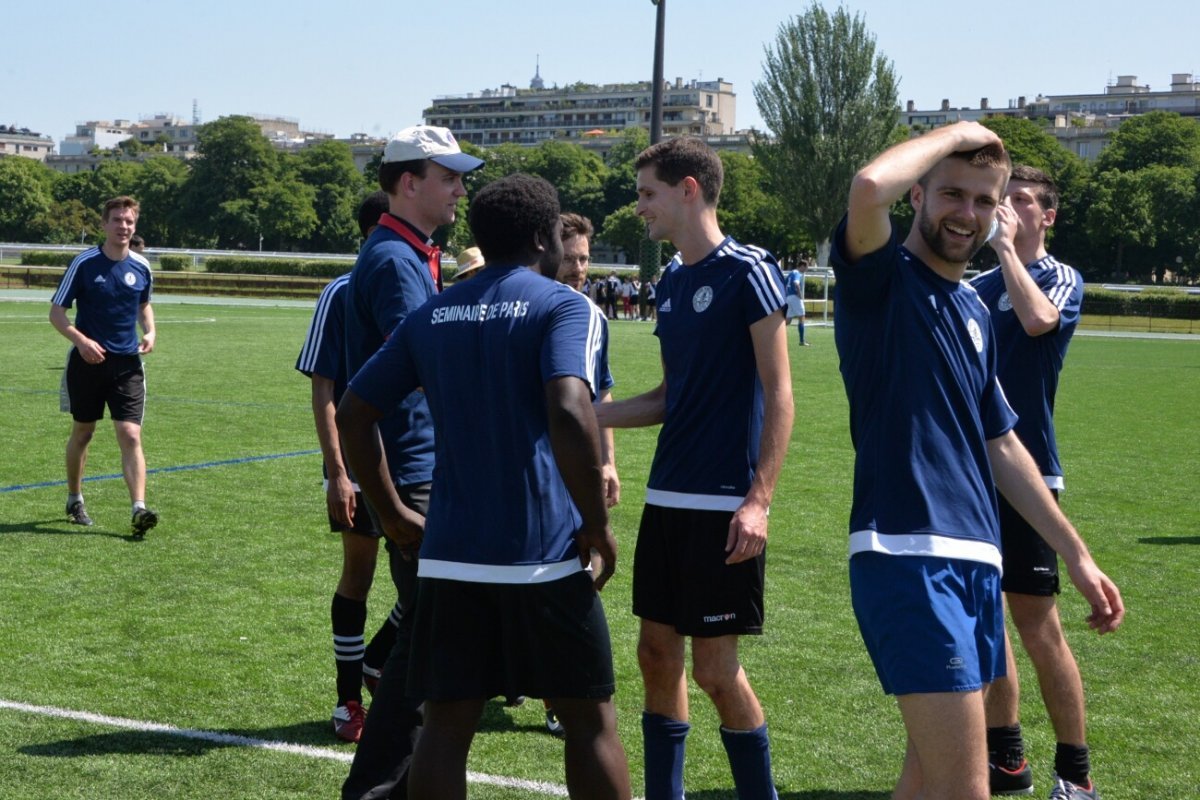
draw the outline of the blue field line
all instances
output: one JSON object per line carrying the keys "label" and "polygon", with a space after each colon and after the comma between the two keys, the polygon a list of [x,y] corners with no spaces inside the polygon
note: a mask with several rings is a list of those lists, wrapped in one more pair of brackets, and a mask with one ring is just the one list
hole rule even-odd
{"label": "blue field line", "polygon": [[[306,409],[310,407],[308,403],[276,403],[245,401],[234,401],[164,396],[152,395],[149,401],[153,403],[172,403],[201,405],[291,410]],[[46,395],[59,396],[60,390],[40,389],[0,386],[0,392],[33,395]]]}
{"label": "blue field line", "polygon": [[[315,449],[286,453],[262,455],[207,462],[197,464],[162,467],[147,470],[147,475],[154,474],[187,471],[224,466],[320,454],[320,449]],[[30,484],[16,485],[0,487],[0,493],[6,493],[30,489],[47,488],[66,485],[66,480],[57,480]],[[84,483],[124,478],[121,472],[112,474],[87,477],[83,478]]]}

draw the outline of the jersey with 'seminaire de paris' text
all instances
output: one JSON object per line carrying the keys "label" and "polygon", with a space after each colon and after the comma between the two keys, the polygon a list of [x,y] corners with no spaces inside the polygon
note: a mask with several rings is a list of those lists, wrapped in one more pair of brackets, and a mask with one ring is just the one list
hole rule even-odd
{"label": "jersey with 'seminaire de paris' text", "polygon": [[51,303],[68,309],[77,301],[78,307],[73,324],[80,331],[103,347],[106,352],[115,355],[132,355],[138,353],[140,340],[136,329],[141,306],[151,301],[152,279],[148,261],[141,255],[130,251],[124,259],[117,261],[108,258],[99,246],[81,252],[71,263],[60,282]]}
{"label": "jersey with 'seminaire de paris' text", "polygon": [[678,255],[666,267],[656,290],[657,325],[654,331],[660,342],[666,388],[665,415],[650,472],[646,501],[657,506],[703,510],[734,511],[740,506],[751,485],[757,466],[764,411],[763,396],[750,330],[754,323],[780,310],[786,304],[783,277],[773,256],[761,248],[743,245],[727,236],[715,250],[694,265],[683,265]]}
{"label": "jersey with 'seminaire de paris' text", "polygon": [[895,229],[887,245],[851,264],[845,260],[845,218],[834,234],[831,261],[836,276],[835,337],[850,408],[850,432],[856,453],[852,508],[850,515],[850,554],[867,551],[979,561],[1001,568],[998,512],[986,442],[1010,431],[1017,420],[996,377],[996,347],[987,309],[971,285],[942,278],[899,243]]}
{"label": "jersey with 'seminaire de paris' text", "polygon": [[1071,339],[1079,321],[1083,296],[1083,280],[1078,271],[1048,255],[1027,266],[1030,276],[1042,292],[1059,311],[1059,323],[1056,329],[1035,337],[1026,333],[1008,297],[1002,271],[999,267],[976,276],[971,282],[990,311],[997,342],[997,372],[1009,402],[1020,417],[1014,430],[1030,452],[1051,489],[1064,489],[1063,470],[1058,453],[1053,416],[1055,398],[1060,375]]}
{"label": "jersey with 'seminaire de paris' text", "polygon": [[602,388],[594,384],[603,338],[598,316],[585,296],[527,268],[490,264],[469,281],[456,284],[408,316],[376,356],[350,381],[350,390],[380,410],[421,386],[427,397],[435,431],[436,463],[418,568],[419,576],[486,583],[522,583],[552,581],[581,570],[574,536],[582,521],[561,477],[551,448],[545,387],[549,381],[565,377],[583,380],[594,398]]}
{"label": "jersey with 'seminaire de paris' text", "polygon": [[[350,277],[346,302],[345,347],[347,376],[352,377],[383,344],[403,319],[437,293],[428,265],[405,237],[381,223],[363,244]],[[378,424],[393,483],[400,486],[423,484],[431,480],[434,463],[433,429],[425,396],[419,392],[415,392],[382,410],[387,414]]]}

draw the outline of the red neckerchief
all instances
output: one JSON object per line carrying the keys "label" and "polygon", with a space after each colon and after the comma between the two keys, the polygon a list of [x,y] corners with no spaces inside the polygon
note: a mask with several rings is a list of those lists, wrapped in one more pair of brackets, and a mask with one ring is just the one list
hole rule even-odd
{"label": "red neckerchief", "polygon": [[431,276],[438,292],[443,288],[440,266],[440,260],[441,250],[435,245],[429,244],[427,240],[422,240],[409,224],[389,213],[383,213],[379,220],[379,224],[400,236],[419,254],[426,259]]}

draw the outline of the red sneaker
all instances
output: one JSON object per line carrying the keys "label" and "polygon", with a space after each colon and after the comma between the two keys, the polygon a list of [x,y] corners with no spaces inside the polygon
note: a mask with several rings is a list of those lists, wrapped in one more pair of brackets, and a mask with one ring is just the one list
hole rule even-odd
{"label": "red sneaker", "polygon": [[348,742],[356,743],[360,740],[365,720],[366,712],[361,703],[357,701],[348,701],[345,705],[337,706],[334,710],[332,717],[333,732],[338,738]]}

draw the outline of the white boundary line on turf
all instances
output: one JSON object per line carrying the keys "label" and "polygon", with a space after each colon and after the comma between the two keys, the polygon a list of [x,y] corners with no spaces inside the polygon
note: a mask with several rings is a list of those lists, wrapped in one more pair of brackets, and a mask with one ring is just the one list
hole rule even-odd
{"label": "white boundary line on turf", "polygon": [[[143,721],[47,706],[39,706],[0,699],[0,708],[24,713],[90,723],[140,732],[150,732],[230,746],[255,748],[341,762],[349,764],[353,758],[353,754],[329,748],[260,739],[238,735],[178,727],[167,724]],[[558,784],[471,772],[467,772],[468,782],[531,791],[558,797],[569,797],[566,787]]]}

